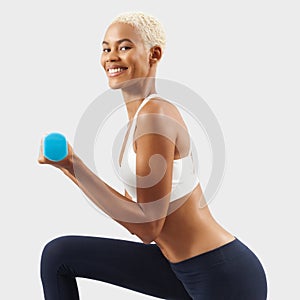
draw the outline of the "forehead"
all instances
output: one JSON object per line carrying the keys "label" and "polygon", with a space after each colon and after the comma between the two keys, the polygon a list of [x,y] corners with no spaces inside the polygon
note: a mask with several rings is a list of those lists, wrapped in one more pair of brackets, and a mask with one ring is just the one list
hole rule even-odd
{"label": "forehead", "polygon": [[123,39],[130,39],[133,43],[140,44],[138,43],[143,43],[141,36],[136,29],[132,26],[128,24],[120,23],[114,23],[109,26],[106,32],[103,40],[109,43],[113,43]]}

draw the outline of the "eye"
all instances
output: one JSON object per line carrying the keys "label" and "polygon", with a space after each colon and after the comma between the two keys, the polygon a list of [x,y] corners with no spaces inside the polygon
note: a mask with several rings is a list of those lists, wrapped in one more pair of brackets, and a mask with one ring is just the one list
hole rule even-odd
{"label": "eye", "polygon": [[102,51],[107,53],[111,51],[110,50],[109,48],[104,48]]}
{"label": "eye", "polygon": [[120,49],[121,51],[125,51],[131,49],[131,47],[127,46],[121,46]]}

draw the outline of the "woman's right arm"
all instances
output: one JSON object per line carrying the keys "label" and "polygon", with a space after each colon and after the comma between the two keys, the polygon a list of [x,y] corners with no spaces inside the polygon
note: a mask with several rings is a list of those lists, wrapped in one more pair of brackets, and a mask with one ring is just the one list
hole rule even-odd
{"label": "woman's right arm", "polygon": [[68,156],[64,159],[57,162],[51,161],[43,156],[42,141],[41,142],[40,152],[38,160],[39,164],[48,164],[54,166],[59,169],[77,185],[89,198],[92,201],[101,209],[113,219],[127,229],[132,234],[134,234],[140,238],[146,244],[151,243],[153,239],[153,226],[149,216],[145,213],[142,205],[121,194],[94,174],[73,151],[72,147],[68,143]]}

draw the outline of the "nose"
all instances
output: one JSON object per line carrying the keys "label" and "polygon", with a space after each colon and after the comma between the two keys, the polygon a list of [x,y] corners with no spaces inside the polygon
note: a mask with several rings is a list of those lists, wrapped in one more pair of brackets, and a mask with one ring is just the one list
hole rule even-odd
{"label": "nose", "polygon": [[106,62],[110,62],[117,61],[119,58],[117,51],[116,51],[112,49],[111,48],[110,52],[107,53],[106,58]]}

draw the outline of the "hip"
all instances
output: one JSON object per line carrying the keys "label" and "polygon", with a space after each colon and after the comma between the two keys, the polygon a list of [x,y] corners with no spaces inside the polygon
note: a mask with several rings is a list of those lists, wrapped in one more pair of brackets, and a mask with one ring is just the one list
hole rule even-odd
{"label": "hip", "polygon": [[235,238],[234,240],[224,245],[217,248],[176,263],[169,262],[172,269],[176,276],[183,284],[193,299],[213,299],[217,300],[222,299],[248,299],[265,300],[267,293],[267,284],[265,271],[258,257],[243,243],[239,239]]}

